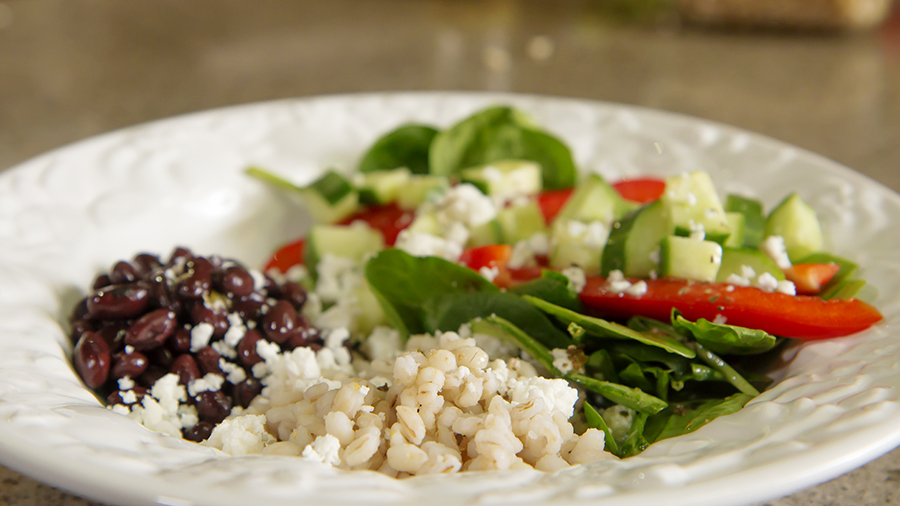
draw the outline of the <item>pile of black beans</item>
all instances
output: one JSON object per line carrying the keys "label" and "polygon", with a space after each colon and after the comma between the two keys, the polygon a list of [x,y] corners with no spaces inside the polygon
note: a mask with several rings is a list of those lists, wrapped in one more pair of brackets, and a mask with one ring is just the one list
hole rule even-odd
{"label": "pile of black beans", "polygon": [[[256,280],[249,270],[237,262],[214,256],[197,256],[185,248],[176,248],[166,261],[153,254],[139,254],[130,261],[117,261],[107,273],[100,274],[94,281],[91,293],[77,304],[70,317],[71,337],[75,344],[73,362],[81,379],[111,405],[139,403],[159,378],[169,373],[177,374],[184,386],[210,372],[226,376],[221,367],[233,362],[245,370],[247,378],[237,384],[225,381],[219,391],[202,391],[187,401],[197,407],[200,422],[182,433],[187,440],[200,441],[207,438],[216,424],[229,415],[234,406],[247,407],[263,387],[250,368],[262,361],[255,344],[262,339],[278,344],[283,352],[302,346],[318,349],[323,345],[319,333],[300,312],[308,296],[302,285],[291,282],[278,283],[270,276],[256,272]],[[247,328],[230,357],[223,357],[212,345],[226,335],[236,314]],[[191,328],[206,322],[214,328],[209,344],[191,352]],[[119,390],[119,379],[127,377],[125,384],[135,383],[129,390]]]}

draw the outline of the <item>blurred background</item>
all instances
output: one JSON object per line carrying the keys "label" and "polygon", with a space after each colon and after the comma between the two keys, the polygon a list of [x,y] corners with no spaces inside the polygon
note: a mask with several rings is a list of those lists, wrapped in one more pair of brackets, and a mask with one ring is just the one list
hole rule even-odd
{"label": "blurred background", "polygon": [[[865,174],[898,192],[900,185],[900,11],[890,0],[261,0],[248,1],[208,0],[0,0],[0,171],[47,150],[123,126],[212,107],[288,97],[395,90],[489,90],[596,99],[674,111],[742,127],[818,152]],[[775,506],[900,504],[900,449],[890,454],[839,479],[767,504]],[[87,502],[0,467],[0,505],[68,505]]]}

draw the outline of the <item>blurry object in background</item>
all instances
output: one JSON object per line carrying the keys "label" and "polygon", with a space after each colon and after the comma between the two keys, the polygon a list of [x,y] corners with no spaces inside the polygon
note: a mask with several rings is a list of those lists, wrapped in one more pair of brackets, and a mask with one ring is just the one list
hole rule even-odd
{"label": "blurry object in background", "polygon": [[890,10],[893,0],[675,0],[682,17],[688,22],[718,25],[802,28],[809,29],[863,29],[873,27],[884,21]]}

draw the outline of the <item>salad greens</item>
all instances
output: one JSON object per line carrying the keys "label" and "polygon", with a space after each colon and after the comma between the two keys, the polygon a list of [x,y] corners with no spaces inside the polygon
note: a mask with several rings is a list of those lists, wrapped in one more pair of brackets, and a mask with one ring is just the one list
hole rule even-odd
{"label": "salad greens", "polygon": [[430,126],[415,124],[409,124],[401,126],[378,139],[374,144],[364,155],[359,164],[359,171],[363,173],[385,170],[390,170],[400,167],[404,167],[414,174],[427,174],[429,170],[429,149],[434,138],[438,134],[438,130]]}

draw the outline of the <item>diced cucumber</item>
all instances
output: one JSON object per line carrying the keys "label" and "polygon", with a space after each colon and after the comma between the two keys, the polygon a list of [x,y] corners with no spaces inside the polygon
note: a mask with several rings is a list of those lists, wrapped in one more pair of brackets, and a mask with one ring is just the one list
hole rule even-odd
{"label": "diced cucumber", "polygon": [[357,301],[358,314],[356,320],[356,332],[361,335],[369,335],[376,326],[385,325],[386,321],[383,310],[367,281],[364,280],[354,291]]}
{"label": "diced cucumber", "polygon": [[475,226],[470,229],[470,235],[467,243],[467,247],[475,247],[496,244],[500,244],[504,242],[503,232],[500,223],[495,219],[482,224]]}
{"label": "diced cucumber", "polygon": [[550,266],[556,269],[563,269],[573,266],[581,267],[589,276],[599,273],[602,254],[605,243],[608,236],[608,230],[602,222],[597,221],[587,224],[577,221],[556,219],[553,224],[551,230],[551,245],[549,258]]}
{"label": "diced cucumber", "polygon": [[345,177],[333,171],[327,172],[319,179],[307,187],[300,187],[282,178],[262,169],[255,167],[250,167],[245,171],[248,175],[285,190],[300,197],[303,205],[316,223],[336,223],[351,215],[359,209],[359,194]]}
{"label": "diced cucumber", "polygon": [[665,215],[666,209],[662,202],[658,200],[628,215],[613,225],[611,229],[608,241],[603,251],[601,269],[602,275],[607,276],[612,270],[621,270],[625,276],[647,278],[652,271],[658,270],[658,264],[654,260],[654,252],[658,252],[660,245],[660,240],[671,232],[668,228],[668,221]]}
{"label": "diced cucumber", "polygon": [[596,174],[591,174],[578,185],[557,216],[556,220],[567,221],[573,220],[588,223],[598,221],[608,225],[629,212],[637,208],[637,204],[625,200],[600,176]]}
{"label": "diced cucumber", "polygon": [[357,261],[362,261],[366,256],[374,253],[384,248],[383,238],[380,232],[363,223],[359,222],[347,226],[325,225],[317,225],[312,227],[307,237],[307,243],[305,249],[305,264],[313,277],[317,276],[317,267],[320,260],[324,255],[330,255],[347,258]]}
{"label": "diced cucumber", "polygon": [[715,280],[722,261],[723,251],[721,245],[713,241],[699,240],[676,236],[666,236],[660,242],[660,275],[705,282],[711,282]]}
{"label": "diced cucumber", "polygon": [[486,194],[503,200],[522,195],[534,195],[540,192],[542,188],[542,174],[540,165],[532,161],[520,160],[504,160],[477,167],[468,168],[460,171],[461,182],[473,184]]}
{"label": "diced cucumber", "polygon": [[363,182],[359,189],[360,195],[360,202],[367,205],[383,205],[395,201],[400,192],[408,184],[411,174],[408,168],[399,168],[398,169],[377,171],[362,174]]}
{"label": "diced cucumber", "polygon": [[726,198],[725,209],[726,212],[737,212],[744,215],[744,241],[742,245],[735,247],[757,248],[763,239],[765,234],[765,218],[762,205],[760,201],[732,194]]}
{"label": "diced cucumber", "polygon": [[544,218],[540,208],[534,200],[521,205],[515,205],[504,208],[497,213],[496,220],[501,228],[503,242],[514,245],[518,241],[530,238],[536,233],[544,231],[545,227]]}
{"label": "diced cucumber", "polygon": [[765,236],[776,235],[783,237],[788,256],[793,260],[805,257],[822,249],[824,243],[820,224],[814,210],[796,193],[792,193],[781,202],[769,215],[766,221]]}
{"label": "diced cucumber", "polygon": [[[725,247],[723,250],[721,264],[716,279],[717,282],[727,282],[728,277],[733,274],[743,276],[743,266],[747,266],[753,269],[757,277],[765,272],[770,274],[779,280],[784,280],[785,276],[782,270],[764,253],[757,249],[743,248],[735,248]],[[756,279],[750,279],[751,283]]]}
{"label": "diced cucumber", "polygon": [[726,219],[731,230],[730,234],[723,244],[726,247],[739,248],[743,247],[745,239],[746,223],[746,218],[742,213],[736,212],[730,212],[726,211]]}
{"label": "diced cucumber", "polygon": [[731,232],[725,213],[709,175],[704,172],[697,171],[667,178],[666,183],[666,188],[661,199],[668,210],[668,214],[672,228],[677,236],[689,236],[694,232],[702,229],[707,240],[722,244]]}
{"label": "diced cucumber", "polygon": [[411,233],[422,233],[436,236],[440,236],[442,232],[442,228],[440,225],[434,212],[423,212],[418,214],[406,229]]}
{"label": "diced cucumber", "polygon": [[414,210],[426,201],[433,199],[445,192],[450,186],[448,178],[442,176],[424,175],[411,175],[406,184],[402,189],[397,196],[397,203],[402,209],[409,210]]}

